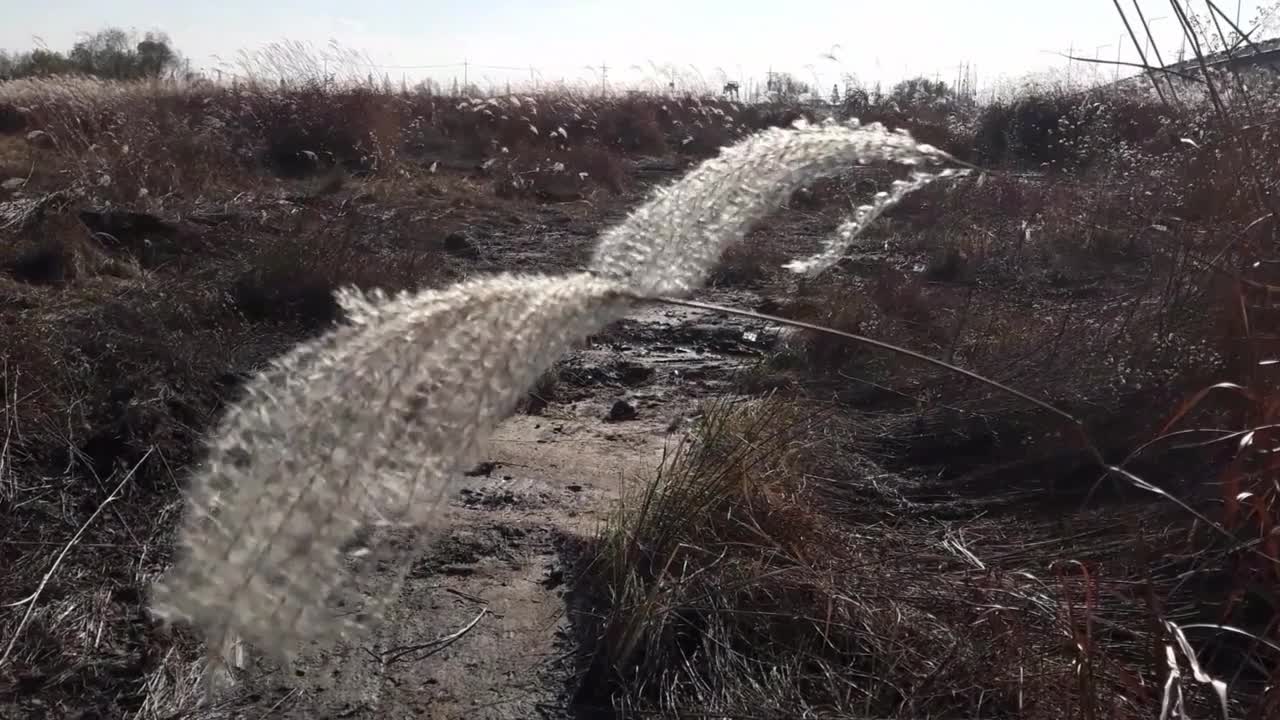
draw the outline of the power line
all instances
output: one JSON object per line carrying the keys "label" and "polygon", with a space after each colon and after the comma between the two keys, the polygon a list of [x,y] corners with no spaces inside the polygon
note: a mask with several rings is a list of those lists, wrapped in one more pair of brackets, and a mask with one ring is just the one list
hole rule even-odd
{"label": "power line", "polygon": [[351,61],[351,64],[378,69],[393,70],[430,69],[438,69],[464,67],[467,63],[465,61],[461,63],[436,64],[432,65],[385,65]]}
{"label": "power line", "polygon": [[462,62],[422,65],[385,65],[373,63],[354,62],[350,64],[377,69],[390,70],[442,69],[455,68],[470,68],[527,72],[531,66],[518,66],[490,65],[471,63],[467,61]]}
{"label": "power line", "polygon": [[519,71],[521,72],[526,71],[530,68],[527,66],[512,66],[490,65],[473,65],[473,67],[487,69],[491,69],[515,71]]}

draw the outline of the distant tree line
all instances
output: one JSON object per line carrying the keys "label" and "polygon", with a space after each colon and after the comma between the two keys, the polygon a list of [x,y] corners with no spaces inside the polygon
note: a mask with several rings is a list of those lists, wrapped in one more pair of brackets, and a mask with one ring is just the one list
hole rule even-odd
{"label": "distant tree line", "polygon": [[117,28],[107,28],[82,39],[65,53],[41,48],[13,53],[0,50],[0,80],[66,74],[79,74],[114,80],[136,80],[157,78],[178,70],[183,62],[166,33],[148,32],[142,36]]}
{"label": "distant tree line", "polygon": [[[939,79],[920,76],[904,79],[893,86],[887,94],[881,91],[879,84],[870,90],[860,86],[852,76],[846,76],[843,91],[838,85],[833,85],[829,97],[831,106],[845,106],[859,113],[871,108],[900,112],[911,112],[921,110],[952,112],[963,107],[971,107],[976,103],[971,89],[966,87],[956,88]],[[770,72],[766,84],[766,90],[775,101],[794,102],[817,97],[816,88],[786,72]]]}

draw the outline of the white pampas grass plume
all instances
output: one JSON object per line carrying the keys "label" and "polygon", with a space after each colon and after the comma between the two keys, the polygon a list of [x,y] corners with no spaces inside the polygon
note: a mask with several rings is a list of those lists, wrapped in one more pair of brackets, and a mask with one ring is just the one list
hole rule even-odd
{"label": "white pampas grass plume", "polygon": [[798,273],[814,275],[834,265],[849,250],[857,236],[877,218],[909,194],[936,180],[967,174],[968,170],[948,168],[936,173],[914,172],[909,180],[897,180],[892,183],[890,191],[876,193],[871,204],[857,207],[852,217],[842,223],[824,245],[822,252],[803,260],[797,260],[787,263],[784,267]]}
{"label": "white pampas grass plume", "polygon": [[[624,315],[635,302],[689,292],[702,283],[722,252],[799,185],[854,164],[879,161],[919,164],[946,160],[946,154],[879,126],[829,125],[768,130],[727,149],[648,201],[603,237],[587,272],[559,277],[500,275],[439,290],[391,297],[346,290],[338,294],[347,322],[281,357],[248,385],[244,398],[229,411],[214,432],[205,459],[192,478],[178,561],[154,588],[153,608],[162,618],[193,623],[205,631],[212,650],[241,637],[271,655],[287,657],[309,641],[326,642],[370,629],[395,597],[411,554],[393,545],[361,548],[362,562],[395,570],[396,583],[376,597],[360,597],[344,548],[360,542],[365,528],[430,528],[439,502],[461,469],[475,460],[488,436],[540,374],[576,342]],[[825,267],[878,211],[874,208],[847,226],[822,254],[801,264],[806,271]],[[876,205],[882,208],[936,176],[921,173]],[[358,616],[330,609],[339,604],[363,608]]]}
{"label": "white pampas grass plume", "polygon": [[247,397],[226,416],[191,487],[188,513],[181,539],[182,558],[155,589],[152,602],[160,616],[201,624],[214,640],[238,634],[263,649],[285,653],[308,640],[324,641],[359,630],[377,620],[376,608],[343,620],[326,608],[341,597],[347,574],[339,548],[353,540],[361,526],[410,527],[429,523],[452,474],[475,457],[481,442],[542,372],[575,341],[621,315],[623,306],[616,284],[579,274],[562,277],[498,276],[445,290],[389,298],[345,292],[341,299],[351,323],[288,353],[248,387]]}
{"label": "white pampas grass plume", "polygon": [[[723,150],[719,156],[703,163],[674,185],[659,191],[651,201],[637,210],[623,223],[603,234],[590,267],[602,276],[615,278],[642,296],[680,296],[702,285],[726,246],[740,239],[754,225],[804,184],[859,163],[891,162],[909,165],[944,162],[951,157],[932,146],[915,142],[907,133],[890,131],[878,123],[864,126],[828,122],[820,125],[798,124],[791,129],[775,128],[763,131]],[[832,265],[858,232],[883,209],[938,176],[920,171],[912,182],[897,186],[880,207],[843,226],[835,239],[821,255],[792,266],[811,273]]]}

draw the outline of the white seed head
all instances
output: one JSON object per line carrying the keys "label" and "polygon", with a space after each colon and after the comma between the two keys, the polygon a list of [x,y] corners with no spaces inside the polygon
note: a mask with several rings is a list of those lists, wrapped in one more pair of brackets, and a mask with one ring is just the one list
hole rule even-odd
{"label": "white seed head", "polygon": [[[718,157],[705,162],[674,185],[661,190],[620,225],[606,232],[598,245],[590,268],[599,274],[619,280],[644,296],[679,296],[701,286],[726,246],[740,239],[754,225],[804,184],[861,162],[936,163],[950,158],[932,146],[916,143],[908,134],[888,131],[880,124],[867,125],[824,123],[816,126],[800,121],[791,129],[771,128],[724,149]],[[880,212],[937,176],[920,172],[912,183],[897,187],[886,199],[878,198],[866,221],[846,227],[856,234]],[[829,266],[848,245],[838,233],[839,242],[832,242],[820,256],[792,265],[809,273]]]}

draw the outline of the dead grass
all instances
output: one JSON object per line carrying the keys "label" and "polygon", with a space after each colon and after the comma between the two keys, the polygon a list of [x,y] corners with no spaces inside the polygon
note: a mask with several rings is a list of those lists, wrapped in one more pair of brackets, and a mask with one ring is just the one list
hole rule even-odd
{"label": "dead grass", "polygon": [[35,154],[32,148],[21,135],[8,135],[0,134],[0,173],[4,174],[6,178],[13,177],[25,177],[30,169]]}
{"label": "dead grass", "polygon": [[[592,650],[580,703],[678,717],[1154,717],[1170,676],[1196,716],[1212,716],[1214,698],[1195,683],[1179,633],[1230,690],[1234,717],[1267,718],[1278,713],[1277,626],[1276,351],[1276,228],[1269,206],[1242,178],[1274,174],[1280,143],[1263,125],[1233,137],[1195,111],[1169,115],[1117,101],[1074,127],[1070,147],[1046,140],[1046,119],[1071,115],[1037,99],[986,118],[973,155],[1046,176],[997,175],[912,197],[851,260],[817,282],[792,283],[775,270],[835,225],[836,212],[889,180],[862,172],[796,193],[783,217],[726,254],[714,284],[768,295],[778,314],[909,346],[1040,396],[1078,416],[1103,457],[1138,476],[1104,475],[1072,431],[973,382],[817,332],[793,333],[738,386],[763,398],[713,401],[654,481],[626,499],[597,545],[578,619]],[[203,432],[248,372],[337,317],[330,293],[339,285],[419,287],[507,265],[538,269],[573,264],[601,220],[624,207],[646,182],[631,170],[653,154],[674,169],[749,131],[794,120],[799,110],[684,98],[583,99],[569,95],[472,99],[320,85],[240,90],[39,83],[23,89],[24,120],[56,137],[56,148],[33,151],[19,135],[0,137],[0,175],[33,173],[24,197],[64,192],[0,247],[0,341],[5,397],[0,460],[0,598],[0,643],[16,639],[14,660],[0,672],[0,697],[27,712],[156,718],[191,706],[199,664],[194,643],[162,632],[144,612],[146,581],[164,565],[182,470],[195,461]],[[77,212],[110,205],[162,219],[169,231],[92,234]],[[558,376],[551,372],[529,396],[528,413],[557,398]],[[951,144],[971,119],[918,119]],[[500,255],[485,240],[507,238]]]}
{"label": "dead grass", "polygon": [[[374,85],[334,86],[316,82],[292,84],[280,89],[256,84],[237,90],[198,85],[174,86],[54,78],[25,80],[5,87],[0,99],[28,107],[27,123],[48,133],[57,146],[38,154],[38,163],[105,198],[126,204],[147,197],[216,194],[255,185],[271,186],[274,178],[299,179],[340,169],[346,175],[394,177],[422,166],[496,170],[495,164],[520,174],[560,162],[572,177],[585,172],[588,183],[618,194],[628,185],[618,158],[640,156],[704,157],[747,132],[779,120],[739,104],[693,98],[579,98],[567,95],[513,96],[482,99],[435,96],[424,93],[396,92]],[[9,164],[0,153],[0,167]]]}
{"label": "dead grass", "polygon": [[[1052,160],[1037,177],[1005,172],[913,196],[851,260],[816,284],[750,269],[769,262],[777,246],[748,245],[727,259],[723,279],[767,291],[779,315],[907,346],[1041,397],[1079,418],[1088,447],[1077,431],[964,378],[818,332],[788,332],[781,351],[744,373],[739,392],[766,395],[769,410],[753,416],[724,400],[638,500],[630,499],[605,535],[587,592],[598,652],[582,685],[588,704],[657,715],[880,717],[1151,717],[1166,702],[1195,717],[1221,714],[1205,676],[1225,682],[1230,717],[1265,718],[1277,712],[1277,634],[1276,469],[1254,446],[1273,441],[1276,331],[1275,231],[1271,202],[1250,178],[1270,182],[1277,139],[1259,131],[1233,136],[1199,111],[1165,112],[1124,99],[1094,105],[1078,118],[1066,146],[1036,134],[1053,107],[1033,101],[1003,119],[1023,135],[1003,147],[1009,171]],[[840,197],[858,192],[851,179],[793,199],[792,208],[830,229]],[[1233,124],[1250,125],[1242,105]],[[1195,142],[1166,142],[1168,132]],[[786,434],[789,445],[762,440]]]}
{"label": "dead grass", "polygon": [[[437,246],[369,243],[382,220],[357,212],[348,197],[325,196],[298,203],[243,198],[213,207],[170,202],[165,216],[115,214],[83,199],[50,209],[18,233],[7,235],[0,257],[0,365],[4,369],[0,490],[0,646],[13,642],[13,654],[0,665],[0,699],[18,712],[59,717],[83,716],[157,718],[194,708],[202,666],[200,646],[180,630],[168,631],[147,611],[146,589],[169,562],[171,534],[181,508],[181,480],[199,453],[204,433],[246,377],[271,358],[336,319],[331,292],[341,284],[375,285],[393,290],[439,282],[447,269]],[[90,233],[89,223],[112,230]],[[430,198],[437,213],[446,201]]]}
{"label": "dead grass", "polygon": [[[602,537],[589,574],[599,583],[580,617],[601,640],[580,688],[579,703],[615,711],[683,718],[691,713],[733,717],[795,717],[818,712],[824,717],[1144,717],[1159,699],[1160,657],[1147,654],[1161,639],[1143,624],[1143,600],[1127,588],[1125,532],[1111,525],[1117,517],[1158,525],[1161,511],[1088,511],[1072,517],[1066,534],[1060,518],[959,520],[971,512],[931,488],[840,450],[865,428],[830,410],[816,414],[812,406],[768,398],[756,401],[718,400],[706,406],[693,435],[674,448],[660,474],[626,499]],[[1172,540],[1158,531],[1142,530],[1139,541],[1164,550]],[[1004,493],[990,489],[977,505],[996,508]]]}
{"label": "dead grass", "polygon": [[[1178,634],[1195,634],[1199,667],[1229,683],[1232,716],[1265,717],[1276,700],[1267,680],[1276,671],[1262,642],[1275,626],[1266,591],[1275,568],[1268,551],[1252,552],[1237,541],[1270,528],[1269,508],[1245,493],[1247,507],[1232,502],[1218,529],[1188,525],[1183,509],[1140,490],[1122,477],[1109,479],[1086,459],[1028,453],[1002,468],[992,463],[999,452],[983,452],[976,472],[918,476],[922,458],[896,472],[872,461],[868,446],[886,435],[909,447],[913,420],[772,395],[761,400],[719,400],[705,407],[696,429],[674,449],[659,475],[621,503],[594,556],[580,616],[586,636],[599,639],[578,698],[586,706],[662,716],[790,717],[819,712],[825,717],[1148,717],[1168,696],[1162,683],[1187,661]],[[1184,449],[1167,458],[1182,465],[1126,459],[1126,466],[1160,480],[1163,490],[1206,510],[1260,476],[1229,471],[1222,485],[1177,485],[1224,459]],[[1189,712],[1212,715],[1217,703],[1211,692],[1173,681]],[[1211,631],[1216,622],[1246,629],[1241,637]],[[968,463],[961,447],[939,457]],[[954,431],[968,418],[954,417],[945,423]]]}

